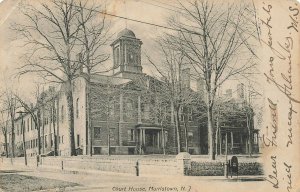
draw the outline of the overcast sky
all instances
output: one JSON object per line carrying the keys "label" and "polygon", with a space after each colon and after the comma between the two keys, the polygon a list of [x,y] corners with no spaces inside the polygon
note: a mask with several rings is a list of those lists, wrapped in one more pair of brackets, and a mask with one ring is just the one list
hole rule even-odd
{"label": "overcast sky", "polygon": [[[17,67],[21,65],[21,64],[18,58],[24,50],[17,45],[14,39],[14,33],[9,28],[12,22],[22,22],[22,17],[19,13],[17,5],[20,0],[4,0],[0,5],[0,70],[1,74],[0,81],[3,86],[4,81],[9,87],[11,82],[22,92],[25,87],[26,92],[30,92],[29,90],[33,91],[32,80],[32,75],[22,78],[17,84],[15,79],[7,81],[15,72]],[[107,12],[121,16],[161,25],[165,25],[164,19],[170,13],[167,9],[158,7],[159,3],[152,5],[148,3],[153,1],[127,0],[125,4],[123,0],[116,0],[114,1],[105,1],[109,2],[107,6]],[[127,28],[133,30],[137,37],[143,41],[142,49],[143,53],[150,51],[153,45],[153,41],[157,35],[162,30],[155,27],[130,21],[126,21],[122,19],[111,17],[109,19],[113,25],[112,24],[111,32],[116,34],[127,26]],[[151,73],[151,69],[147,68],[146,60],[142,56],[143,62],[144,72]],[[107,49],[111,54],[111,49],[108,45]],[[165,0],[162,2],[171,4],[169,1]],[[109,62],[112,63],[111,59]]]}
{"label": "overcast sky", "polygon": [[[16,72],[16,68],[23,64],[18,59],[24,50],[16,43],[14,33],[9,28],[12,22],[22,22],[22,17],[19,12],[17,5],[20,0],[4,0],[0,5],[0,70],[1,74],[0,79],[0,84],[17,89],[20,94],[26,97],[30,97],[34,91],[34,80],[32,75],[28,75],[19,80],[11,78]],[[171,0],[126,0],[126,4],[124,0],[107,0],[107,12],[110,13],[129,18],[159,25],[167,26],[165,20],[171,14],[179,14],[178,9],[176,13],[174,6],[176,6],[175,2]],[[151,75],[155,74],[155,70],[148,62],[144,55],[145,53],[152,54],[156,51],[154,41],[157,36],[166,29],[131,21],[126,21],[123,19],[112,17],[108,17],[112,24],[111,32],[116,34],[127,26],[127,28],[133,30],[137,38],[141,39],[143,41],[142,50],[142,60],[143,72]],[[107,46],[108,53],[112,53],[110,46]],[[108,60],[108,64],[112,64],[112,60]],[[233,90],[236,86],[229,85]],[[40,0],[30,0],[36,2]],[[101,3],[105,1],[97,0]],[[2,90],[6,86],[1,86]],[[195,87],[195,83],[191,85]],[[154,60],[158,58],[153,58]]]}

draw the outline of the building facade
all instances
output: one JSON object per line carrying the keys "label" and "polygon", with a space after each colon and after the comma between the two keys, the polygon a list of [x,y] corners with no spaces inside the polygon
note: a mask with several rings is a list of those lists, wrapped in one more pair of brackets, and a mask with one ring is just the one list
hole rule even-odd
{"label": "building facade", "polygon": [[[175,155],[177,148],[173,102],[165,98],[164,82],[142,73],[141,52],[142,41],[130,30],[124,29],[118,35],[116,39],[111,45],[113,52],[113,60],[114,70],[112,76],[96,75],[91,76],[90,91],[90,118],[88,118],[87,84],[84,73],[73,82],[74,129],[75,143],[76,150],[78,155],[87,155],[89,144],[89,130],[88,126],[90,122],[92,129],[92,151],[94,155],[109,154],[158,154],[164,152]],[[39,118],[39,126],[36,126],[30,114],[22,114],[15,120],[16,132],[16,147],[18,156],[24,155],[24,145],[28,156],[34,156],[38,154],[39,141],[41,148],[41,154],[48,155],[70,155],[70,133],[68,127],[68,118],[67,101],[63,85],[56,89],[52,87],[42,93],[37,106],[33,109]],[[199,106],[192,102],[179,110],[179,119],[181,143],[182,149],[192,154],[208,154],[207,124],[205,108]],[[247,126],[238,122],[239,126],[223,123],[220,127],[218,143],[222,154],[224,152],[225,134],[227,138],[227,144],[230,148],[229,153],[246,153],[247,142],[253,138],[254,127],[251,127],[251,133],[247,131]],[[183,74],[183,82],[189,92],[198,101],[200,96],[204,94],[200,85],[197,92],[190,89],[190,82],[189,69],[184,69]],[[41,134],[38,140],[38,128]],[[252,135],[247,137],[248,132]],[[240,90],[239,95],[243,94]],[[25,133],[25,141],[23,135]]]}

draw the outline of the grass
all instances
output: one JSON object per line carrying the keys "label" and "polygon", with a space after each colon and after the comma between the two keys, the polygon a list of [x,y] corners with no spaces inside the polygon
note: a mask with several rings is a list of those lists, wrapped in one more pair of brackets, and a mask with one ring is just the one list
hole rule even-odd
{"label": "grass", "polygon": [[33,176],[29,176],[17,174],[13,172],[9,173],[9,172],[0,171],[0,188],[4,191],[22,192],[25,191],[36,191],[54,189],[63,189],[67,187],[79,186],[77,185],[79,184],[64,181],[51,179],[35,177]]}

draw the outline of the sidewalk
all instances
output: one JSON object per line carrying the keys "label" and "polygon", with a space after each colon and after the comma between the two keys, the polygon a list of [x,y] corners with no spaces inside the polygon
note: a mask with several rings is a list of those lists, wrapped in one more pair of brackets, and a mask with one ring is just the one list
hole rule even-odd
{"label": "sidewalk", "polygon": [[253,188],[258,182],[262,183],[265,177],[259,176],[243,176],[228,178],[228,179],[223,176],[176,176],[154,175],[143,175],[138,177],[134,175],[125,173],[119,173],[109,172],[80,170],[76,171],[60,170],[54,170],[41,168],[8,166],[2,166],[0,162],[0,170],[16,170],[18,174],[30,176],[41,177],[51,179],[56,179],[69,182],[73,182],[79,184],[79,186],[59,189],[59,191],[105,191],[114,191],[118,188],[139,187],[148,187],[172,186],[181,187],[192,186],[196,189],[201,186],[219,187],[220,186],[229,187],[234,185],[239,186],[242,184],[243,186],[248,185]]}

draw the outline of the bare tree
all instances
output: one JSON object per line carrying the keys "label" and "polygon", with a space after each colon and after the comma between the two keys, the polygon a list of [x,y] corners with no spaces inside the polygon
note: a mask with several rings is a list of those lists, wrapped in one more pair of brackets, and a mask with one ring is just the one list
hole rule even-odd
{"label": "bare tree", "polygon": [[87,91],[86,95],[87,101],[87,108],[86,110],[88,126],[88,145],[87,150],[91,157],[92,155],[92,130],[91,111],[90,90],[91,78],[94,74],[106,72],[108,70],[101,70],[99,66],[109,59],[109,55],[103,51],[103,47],[106,46],[109,39],[109,26],[106,22],[105,15],[100,15],[100,11],[103,9],[101,5],[89,4],[87,0],[79,3],[78,8],[79,11],[78,22],[81,26],[79,33],[78,41],[81,46],[81,51],[79,57],[80,62],[86,70],[86,75],[82,76],[86,78],[87,86]]}
{"label": "bare tree", "polygon": [[[195,98],[196,98],[194,92],[190,88],[190,81],[189,66],[185,61],[185,57],[183,52],[175,47],[171,39],[167,36],[159,38],[157,41],[162,57],[163,58],[159,65],[148,56],[147,57],[149,62],[154,66],[163,82],[163,86],[157,86],[163,88],[156,92],[160,93],[160,97],[167,101],[171,102],[171,107],[174,112],[175,128],[176,132],[177,150],[178,153],[182,151],[182,138],[185,148],[185,150],[188,151],[188,135],[187,137],[188,129],[187,125],[188,117],[188,110],[192,110],[190,106]],[[183,130],[182,132],[181,122],[183,122]],[[157,110],[158,112],[161,110]]]}
{"label": "bare tree", "polygon": [[211,159],[215,159],[214,143],[215,129],[213,123],[213,109],[217,90],[226,80],[236,75],[251,75],[251,70],[256,64],[253,60],[254,55],[250,48],[249,40],[252,34],[245,33],[247,23],[247,19],[241,19],[245,9],[242,5],[228,4],[218,4],[205,0],[189,1],[185,3],[178,2],[183,13],[181,18],[174,17],[170,18],[169,23],[173,28],[179,31],[176,35],[169,33],[168,35],[176,49],[180,50],[193,68],[193,74],[204,80],[205,84],[205,95],[207,108],[209,153]]}
{"label": "bare tree", "polygon": [[[85,34],[81,31],[84,31],[84,26],[91,26],[86,33],[98,37],[97,31],[92,21],[97,15],[95,10],[89,12],[89,7],[84,7],[86,4],[77,3],[77,1],[69,0],[52,0],[48,3],[41,3],[38,8],[31,5],[23,5],[21,10],[26,20],[23,24],[13,24],[12,27],[23,41],[28,50],[23,56],[22,60],[26,62],[20,69],[19,76],[28,73],[36,73],[47,81],[62,84],[64,84],[67,98],[70,145],[70,155],[76,155],[75,148],[74,127],[73,89],[72,91],[73,80],[77,78],[80,74],[79,72],[83,65],[77,60],[78,56],[85,48],[81,45],[84,43]],[[98,50],[90,46],[98,46],[99,41],[90,39],[95,44],[91,45],[87,45],[92,56]],[[89,61],[93,61],[91,65],[95,65],[97,57],[93,57]]]}
{"label": "bare tree", "polygon": [[4,92],[5,99],[4,97],[3,103],[4,111],[8,112],[7,113],[7,121],[10,121],[11,133],[11,156],[14,157],[15,157],[15,125],[14,118],[15,120],[17,106],[16,99],[11,91],[7,89],[5,93]]}
{"label": "bare tree", "polygon": [[[40,95],[39,91],[39,87],[37,86],[36,94],[37,102],[37,103],[35,107],[32,106],[30,102],[26,101],[17,95],[15,95],[15,97],[18,103],[20,103],[20,106],[24,109],[24,113],[26,113],[30,115],[34,123],[35,127],[35,129],[37,129],[38,151],[38,155],[42,154],[41,153],[41,116],[40,108],[41,104],[38,100],[38,98]],[[22,113],[21,115],[23,115]]]}
{"label": "bare tree", "polygon": [[1,130],[4,137],[5,153],[6,158],[8,158],[8,127],[9,122],[9,118],[8,114],[6,119],[4,116],[4,111],[5,113],[4,109],[2,112],[1,110]]}

